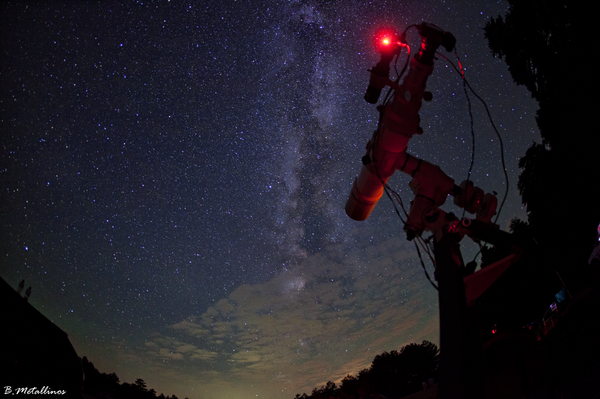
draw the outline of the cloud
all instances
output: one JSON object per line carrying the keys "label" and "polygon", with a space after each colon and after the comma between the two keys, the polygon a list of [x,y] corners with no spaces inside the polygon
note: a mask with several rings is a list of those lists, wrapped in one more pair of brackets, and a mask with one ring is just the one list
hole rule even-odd
{"label": "cloud", "polygon": [[[378,245],[356,250],[351,256],[343,257],[336,247],[306,258],[296,267],[282,273],[267,283],[256,285],[243,285],[200,315],[193,315],[171,326],[162,334],[154,336],[146,345],[149,355],[158,360],[178,364],[197,380],[218,385],[218,381],[235,381],[234,385],[245,384],[280,384],[283,390],[290,390],[290,397],[330,380],[339,380],[348,374],[355,374],[370,364],[374,355],[425,339],[437,341],[437,293],[429,285],[419,268],[411,248],[395,239]],[[345,259],[358,259],[363,261],[348,263]]]}

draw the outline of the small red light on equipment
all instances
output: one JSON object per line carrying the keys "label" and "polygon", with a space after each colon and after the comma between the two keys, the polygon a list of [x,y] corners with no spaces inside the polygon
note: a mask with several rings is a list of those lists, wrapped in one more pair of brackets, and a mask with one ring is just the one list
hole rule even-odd
{"label": "small red light on equipment", "polygon": [[396,45],[398,41],[396,32],[390,29],[384,29],[380,31],[375,35],[375,45],[378,50],[382,53],[387,53],[395,51],[398,47]]}

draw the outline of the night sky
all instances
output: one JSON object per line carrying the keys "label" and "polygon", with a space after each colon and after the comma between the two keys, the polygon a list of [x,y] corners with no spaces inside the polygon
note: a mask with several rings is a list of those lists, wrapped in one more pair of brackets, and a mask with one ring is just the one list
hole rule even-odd
{"label": "night sky", "polygon": [[[67,333],[79,356],[87,356],[101,372],[115,372],[123,383],[143,378],[151,389],[182,398],[289,398],[368,367],[376,354],[426,339],[439,343],[437,294],[424,275],[412,243],[407,242],[392,205],[384,196],[367,222],[351,221],[343,208],[379,115],[374,107],[363,100],[370,69],[378,60],[371,37],[380,26],[402,29],[425,20],[453,33],[469,83],[486,100],[503,139],[511,190],[498,224],[505,230],[511,218],[525,215],[517,190],[518,159],[539,135],[535,122],[536,105],[524,88],[515,86],[504,62],[493,58],[481,31],[488,19],[505,13],[509,4],[501,1],[181,1],[124,1],[3,2],[1,7],[0,104],[1,259],[0,274],[15,289],[22,278],[33,291],[29,302]],[[438,165],[458,183],[466,179],[471,156],[470,118],[459,75],[440,58],[427,86],[435,98],[421,109],[423,135],[412,138],[408,152]],[[480,103],[472,96],[476,141],[475,163],[471,180],[487,191],[506,192],[498,142]],[[390,181],[408,204],[412,196],[408,177],[397,173]],[[419,37],[414,29],[408,32],[413,54],[418,51]],[[465,240],[465,259],[476,254]],[[450,199],[443,209],[456,211]]]}

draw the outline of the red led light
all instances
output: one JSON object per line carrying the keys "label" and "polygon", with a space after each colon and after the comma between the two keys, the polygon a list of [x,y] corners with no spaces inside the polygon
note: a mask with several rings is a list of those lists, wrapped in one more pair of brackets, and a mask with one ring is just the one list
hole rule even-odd
{"label": "red led light", "polygon": [[395,51],[398,47],[396,45],[398,41],[396,32],[390,29],[381,29],[375,36],[375,46],[379,51],[383,53],[387,53],[391,51]]}

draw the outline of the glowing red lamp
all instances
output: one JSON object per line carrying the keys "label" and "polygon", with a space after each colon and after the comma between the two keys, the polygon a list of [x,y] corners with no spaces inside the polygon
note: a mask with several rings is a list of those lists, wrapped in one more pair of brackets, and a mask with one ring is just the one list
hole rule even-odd
{"label": "glowing red lamp", "polygon": [[375,36],[375,46],[380,53],[393,53],[399,49],[399,43],[398,39],[397,34],[394,30],[388,29],[381,29]]}

